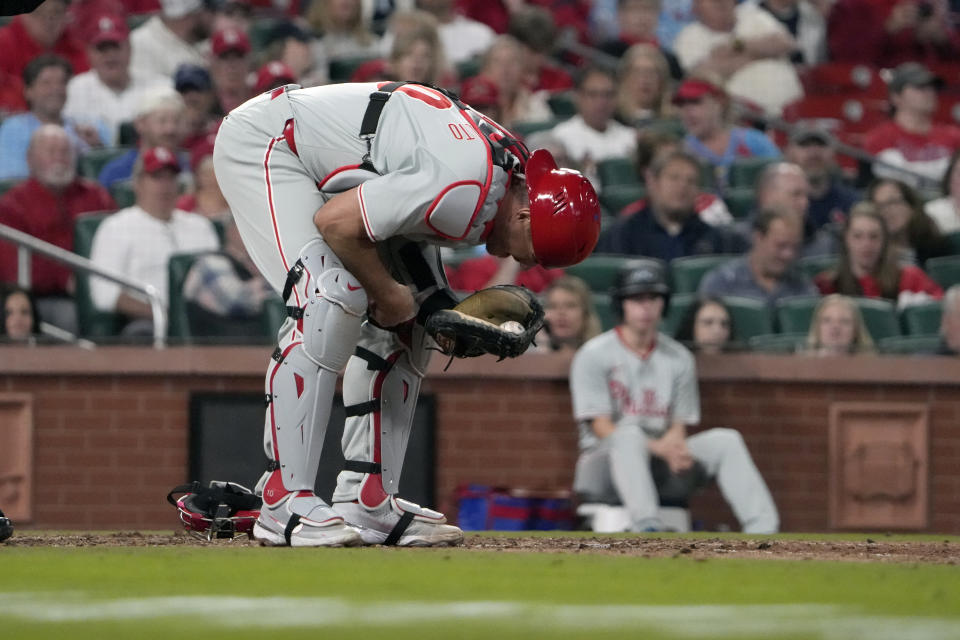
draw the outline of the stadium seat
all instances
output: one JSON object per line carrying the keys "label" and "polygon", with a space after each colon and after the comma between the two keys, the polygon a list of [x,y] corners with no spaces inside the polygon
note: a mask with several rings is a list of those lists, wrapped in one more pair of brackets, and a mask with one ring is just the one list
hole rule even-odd
{"label": "stadium seat", "polygon": [[697,297],[695,294],[689,293],[685,294],[677,294],[671,296],[670,304],[666,314],[662,319],[660,331],[672,337],[675,337],[680,328],[681,323],[695,302]]}
{"label": "stadium seat", "polygon": [[818,125],[834,132],[842,131],[851,132],[864,132],[888,119],[886,99],[862,98],[845,94],[830,94],[826,95],[808,95],[784,108],[784,117],[788,122],[807,121],[815,121]]}
{"label": "stadium seat", "polygon": [[630,258],[629,256],[608,254],[594,254],[575,265],[566,268],[566,274],[582,278],[593,292],[608,293],[613,286],[617,272]]}
{"label": "stadium seat", "polygon": [[812,279],[819,274],[835,267],[839,259],[838,255],[821,255],[817,256],[808,256],[799,259],[797,264],[802,273]]}
{"label": "stadium seat", "polygon": [[844,94],[854,97],[885,99],[888,94],[888,86],[873,67],[859,63],[833,62],[825,62],[810,68],[803,73],[801,77],[806,95]]}
{"label": "stadium seat", "polygon": [[610,294],[598,292],[592,292],[592,302],[601,322],[602,330],[606,331],[615,327],[618,323],[619,319],[612,306],[612,300]]}
{"label": "stadium seat", "polygon": [[285,303],[278,296],[265,300],[262,316],[264,336],[269,337],[276,337],[281,327],[288,317]]}
{"label": "stadium seat", "polygon": [[870,335],[875,342],[893,336],[897,336],[901,334],[899,321],[894,303],[883,299],[855,297],[854,300],[861,312]]}
{"label": "stadium seat", "polygon": [[[483,60],[482,56],[475,56],[457,63],[456,67],[458,79],[462,82],[479,74],[483,66]],[[348,79],[350,74],[347,74]],[[352,70],[350,72],[352,75]]]}
{"label": "stadium seat", "polygon": [[602,188],[617,185],[635,185],[640,183],[637,174],[634,162],[631,158],[623,157],[616,157],[603,160],[597,163],[597,172]]}
{"label": "stadium seat", "polygon": [[80,176],[96,180],[104,166],[114,159],[130,151],[133,147],[121,146],[110,147],[91,149],[80,156],[78,160],[78,172]]}
{"label": "stadium seat", "polygon": [[378,56],[364,55],[347,56],[334,59],[329,62],[328,71],[329,78],[331,83],[346,82],[350,81],[355,71],[363,65],[379,58]]}
{"label": "stadium seat", "polygon": [[572,92],[559,92],[549,96],[547,100],[549,106],[553,114],[557,117],[562,118],[566,118],[574,116],[577,111]]}
{"label": "stadium seat", "polygon": [[729,168],[728,173],[728,183],[731,188],[748,188],[753,189],[759,176],[766,166],[778,160],[774,158],[758,157],[749,157],[735,160]]}
{"label": "stadium seat", "polygon": [[275,19],[271,19],[260,15],[257,19],[250,21],[249,25],[248,34],[253,52],[261,52],[267,47],[275,29],[280,21]]}
{"label": "stadium seat", "polygon": [[553,118],[547,120],[535,121],[517,122],[512,126],[511,131],[521,138],[525,138],[533,134],[551,129],[565,119],[561,118]]}
{"label": "stadium seat", "polygon": [[[116,335],[121,317],[117,314],[98,311],[93,303],[90,295],[89,276],[77,271],[76,278],[75,304],[77,312],[78,328],[80,336],[90,338],[102,338]],[[95,213],[78,217],[74,224],[74,252],[86,258],[90,257],[94,235],[101,222],[107,217],[108,213]]]}
{"label": "stadium seat", "polygon": [[136,198],[131,181],[125,180],[113,184],[109,190],[116,203],[119,208],[126,208],[134,205]]}
{"label": "stadium seat", "polygon": [[19,178],[9,179],[0,180],[0,197],[4,194],[14,186],[23,180]]}
{"label": "stadium seat", "polygon": [[914,336],[937,333],[939,331],[942,313],[942,302],[937,301],[905,307],[900,313],[901,326],[905,335]]}
{"label": "stadium seat", "polygon": [[755,199],[753,187],[740,187],[738,188],[731,188],[726,191],[723,197],[728,209],[733,217],[737,219],[744,219],[751,213],[755,205]]}
{"label": "stadium seat", "polygon": [[934,258],[927,260],[924,268],[928,275],[945,289],[956,284],[960,284],[960,256],[946,256],[944,257]]}
{"label": "stadium seat", "polygon": [[881,339],[878,343],[880,352],[886,354],[906,354],[929,355],[935,354],[939,350],[941,343],[941,337],[936,334],[931,335],[903,336],[894,336]]}
{"label": "stadium seat", "polygon": [[773,324],[770,311],[765,302],[750,298],[730,296],[722,299],[730,314],[735,334],[740,341],[747,341],[754,336],[773,333]]}
{"label": "stadium seat", "polygon": [[676,258],[670,261],[670,269],[672,276],[672,288],[675,293],[691,293],[696,292],[704,275],[716,267],[736,257],[730,254],[717,254],[713,255],[701,255]]}
{"label": "stadium seat", "polygon": [[747,342],[750,351],[765,353],[796,353],[803,350],[807,335],[803,333],[781,333],[779,334],[762,334],[751,337]]}
{"label": "stadium seat", "polygon": [[646,193],[645,187],[638,183],[633,184],[628,184],[612,185],[604,188],[600,191],[599,198],[600,203],[609,215],[616,216],[627,206],[645,197]]}
{"label": "stadium seat", "polygon": [[822,298],[818,296],[792,296],[779,299],[775,305],[775,314],[780,333],[800,333],[804,334],[808,332],[815,308]]}
{"label": "stadium seat", "polygon": [[184,282],[191,267],[194,263],[204,253],[179,253],[171,256],[168,262],[168,291],[169,295],[168,314],[168,336],[172,339],[188,340],[191,336],[190,327],[183,291]]}
{"label": "stadium seat", "polygon": [[953,255],[960,255],[960,231],[943,235],[952,256]]}

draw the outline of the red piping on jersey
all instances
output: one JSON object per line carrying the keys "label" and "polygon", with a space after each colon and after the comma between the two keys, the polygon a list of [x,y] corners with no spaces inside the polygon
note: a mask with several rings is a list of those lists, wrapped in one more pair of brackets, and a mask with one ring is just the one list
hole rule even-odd
{"label": "red piping on jersey", "polygon": [[444,195],[455,187],[476,185],[481,188],[481,194],[483,194],[483,187],[478,181],[472,180],[465,180],[451,183],[442,190],[433,201],[425,213],[425,224],[434,232],[443,238],[455,240],[461,240],[469,233],[473,220],[477,214],[477,212],[485,200],[485,198],[481,198],[478,207],[474,212],[468,225],[464,233],[457,237],[446,234],[435,227],[430,222],[430,216]]}
{"label": "red piping on jersey", "polygon": [[[276,426],[274,408],[274,402],[270,402],[271,435],[273,444],[273,451],[274,459],[279,462],[279,455],[278,444],[276,434]],[[281,366],[283,361],[293,348],[301,344],[301,342],[295,342],[290,345],[282,352],[280,361],[275,364],[270,375],[270,391],[272,397],[273,391],[273,382],[275,377]]]}
{"label": "red piping on jersey", "polygon": [[337,174],[341,172],[359,168],[363,165],[359,164],[355,164],[351,165],[347,165],[339,167],[335,169],[324,177],[322,181],[317,184],[318,189],[322,190],[324,185],[333,177]]}
{"label": "red piping on jersey", "polygon": [[646,360],[650,357],[657,346],[656,334],[647,349],[642,351],[631,346],[624,337],[622,331],[622,326],[618,326],[614,329],[619,340],[627,349],[641,358]]}
{"label": "red piping on jersey", "polygon": [[[273,192],[270,177],[269,160],[273,149],[276,143],[286,138],[283,136],[272,138],[266,150],[263,163],[268,203],[275,237],[284,269],[288,272],[290,268],[286,260],[279,234],[273,197]],[[294,293],[297,306],[301,306],[298,291],[294,287]]]}
{"label": "red piping on jersey", "polygon": [[362,195],[362,189],[363,185],[361,184],[357,189],[357,194],[360,205],[361,213],[361,217],[367,234],[372,242],[378,242],[374,235],[370,224],[368,218]]}

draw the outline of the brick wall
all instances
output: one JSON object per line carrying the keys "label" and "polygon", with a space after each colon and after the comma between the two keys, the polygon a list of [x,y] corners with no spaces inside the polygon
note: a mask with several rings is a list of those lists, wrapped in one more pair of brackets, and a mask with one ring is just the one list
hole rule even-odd
{"label": "brick wall", "polygon": [[[91,355],[55,349],[9,349],[0,363],[0,390],[34,395],[34,527],[82,529],[171,528],[173,513],[164,500],[166,490],[186,480],[189,396],[192,391],[261,391],[264,349],[98,350]],[[703,427],[726,426],[740,429],[777,502],[784,530],[811,531],[827,529],[827,440],[830,401],[924,402],[930,405],[931,483],[930,530],[960,534],[960,401],[960,362],[897,359],[856,363],[842,367],[769,356],[738,356],[700,360]],[[484,360],[456,362],[448,374],[433,368],[423,390],[436,396],[437,420],[436,506],[455,515],[454,491],[459,484],[469,482],[535,489],[569,489],[576,455],[576,440],[565,374],[568,362],[554,356],[529,356],[514,362],[496,364]],[[737,526],[715,488],[707,490],[693,501],[693,517],[711,528],[722,523]]]}

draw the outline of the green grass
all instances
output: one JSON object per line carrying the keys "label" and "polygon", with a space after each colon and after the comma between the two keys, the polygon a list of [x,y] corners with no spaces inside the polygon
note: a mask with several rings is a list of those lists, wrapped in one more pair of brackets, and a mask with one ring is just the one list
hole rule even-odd
{"label": "green grass", "polygon": [[[339,549],[274,549],[217,544],[206,547],[104,548],[0,547],[0,628],[3,638],[169,638],[227,633],[231,639],[281,637],[307,628],[319,638],[367,634],[394,639],[442,637],[469,638],[777,638],[943,640],[960,637],[960,573],[955,566],[722,559],[660,558],[590,554],[503,553],[459,550]],[[259,598],[282,598],[261,606]]]}

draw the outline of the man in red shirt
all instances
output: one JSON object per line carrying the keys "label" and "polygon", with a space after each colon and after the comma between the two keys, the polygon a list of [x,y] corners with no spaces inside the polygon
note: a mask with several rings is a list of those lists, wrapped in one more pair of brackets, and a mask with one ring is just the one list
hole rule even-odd
{"label": "man in red shirt", "polygon": [[0,29],[0,76],[5,74],[20,78],[27,64],[38,55],[45,53],[54,53],[69,61],[75,74],[86,71],[90,68],[84,46],[74,38],[71,31],[67,30],[67,0],[47,0],[32,12],[15,17],[8,25]]}
{"label": "man in red shirt", "polygon": [[926,177],[930,183],[939,185],[952,153],[960,147],[960,128],[950,125],[935,123],[933,119],[938,107],[938,91],[944,82],[923,65],[916,63],[904,63],[894,70],[889,85],[891,103],[895,111],[891,120],[876,127],[867,133],[864,143],[864,148],[882,162],[874,165],[874,173],[879,176],[895,178],[916,186]]}
{"label": "man in red shirt", "polygon": [[[95,182],[76,177],[76,153],[69,136],[61,126],[49,124],[42,126],[33,134],[28,151],[29,178],[9,190],[0,200],[0,222],[65,249],[72,250],[74,221],[82,213],[115,209],[116,205],[106,189]],[[65,266],[34,255],[31,268],[31,290],[37,296],[41,318],[72,332],[77,330],[73,300],[68,297],[73,289],[72,273]],[[17,249],[11,243],[0,243],[0,282],[13,282],[17,281]]]}

